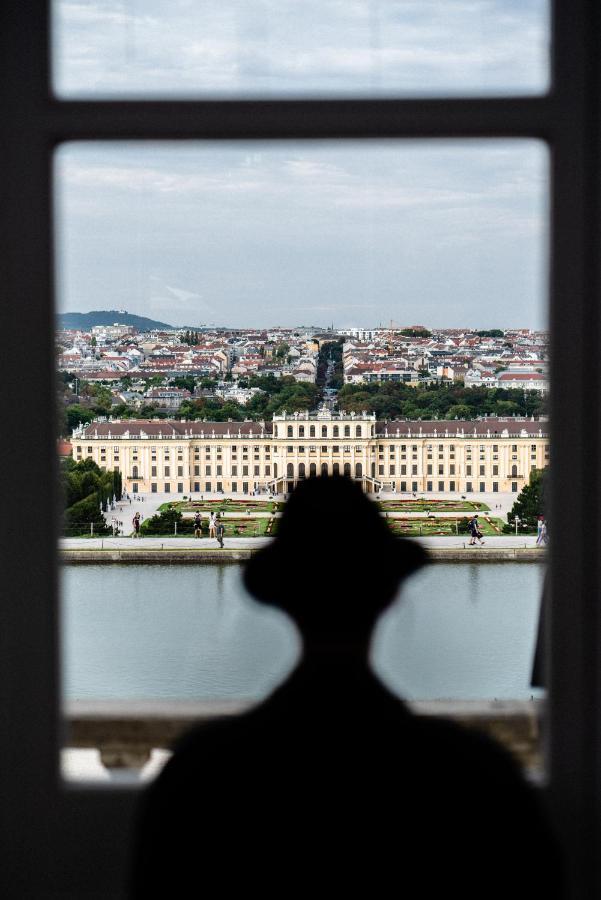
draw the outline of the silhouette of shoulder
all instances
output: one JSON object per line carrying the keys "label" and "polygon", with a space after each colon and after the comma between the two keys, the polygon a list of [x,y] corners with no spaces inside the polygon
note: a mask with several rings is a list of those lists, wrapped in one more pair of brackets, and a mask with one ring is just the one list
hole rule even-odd
{"label": "silhouette of shoulder", "polygon": [[317,877],[328,890],[348,890],[367,883],[371,890],[395,877],[404,881],[411,872],[422,878],[429,891],[460,889],[463,897],[561,896],[557,850],[535,790],[525,782],[512,756],[486,736],[443,719],[418,717],[374,680],[363,685],[351,702],[323,695],[314,702],[294,677],[264,702],[240,717],[198,725],[181,740],[173,756],[145,796],[140,813],[134,877],[138,898],[162,883],[164,891],[176,884],[184,897],[198,875],[199,860],[207,879],[223,878],[232,890],[254,885],[266,896],[278,896],[282,869],[295,873],[295,884],[308,890]]}

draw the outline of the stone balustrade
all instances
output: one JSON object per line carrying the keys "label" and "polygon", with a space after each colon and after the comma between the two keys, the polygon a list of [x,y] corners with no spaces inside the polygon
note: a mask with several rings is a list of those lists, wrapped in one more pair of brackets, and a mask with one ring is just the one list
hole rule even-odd
{"label": "stone balustrade", "polygon": [[[194,724],[217,717],[236,715],[253,705],[248,701],[236,700],[206,701],[161,700],[133,701],[122,700],[100,701],[83,700],[66,703],[65,714],[67,727],[66,746],[70,748],[98,749],[102,763],[109,770],[139,770],[149,761],[152,749],[170,749],[178,735]],[[467,726],[483,730],[508,748],[518,760],[526,773],[539,780],[542,773],[541,730],[542,700],[518,701],[481,701],[427,701],[410,703],[411,708],[420,715],[446,716]]]}

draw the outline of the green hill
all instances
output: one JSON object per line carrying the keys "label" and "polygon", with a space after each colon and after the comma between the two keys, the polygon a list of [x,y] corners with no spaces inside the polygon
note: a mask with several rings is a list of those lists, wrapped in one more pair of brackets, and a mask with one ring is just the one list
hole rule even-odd
{"label": "green hill", "polygon": [[57,326],[58,330],[67,329],[76,329],[84,331],[88,330],[95,326],[119,324],[133,326],[142,332],[152,330],[166,330],[175,329],[172,325],[122,311],[114,310],[94,311],[86,313],[73,312],[57,314]]}

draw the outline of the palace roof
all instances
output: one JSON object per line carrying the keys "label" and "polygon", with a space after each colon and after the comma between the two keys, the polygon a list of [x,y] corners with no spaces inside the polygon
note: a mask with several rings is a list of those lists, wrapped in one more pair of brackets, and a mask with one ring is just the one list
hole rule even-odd
{"label": "palace roof", "polygon": [[[155,420],[128,420],[93,422],[83,427],[76,439],[149,438],[161,439],[227,437],[272,437],[273,422],[222,422]],[[465,439],[471,438],[542,437],[548,434],[548,420],[511,417],[504,418],[488,417],[483,419],[471,420],[392,420],[376,422],[376,435],[380,437],[421,437],[444,438],[455,437]],[[336,424],[352,420],[349,416],[342,418],[337,416],[331,419]],[[358,416],[354,421],[358,423],[362,420]],[[298,418],[301,424],[307,420]]]}

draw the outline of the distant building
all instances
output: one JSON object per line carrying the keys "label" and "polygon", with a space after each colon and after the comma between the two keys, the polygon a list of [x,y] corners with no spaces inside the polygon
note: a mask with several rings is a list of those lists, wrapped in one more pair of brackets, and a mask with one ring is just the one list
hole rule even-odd
{"label": "distant building", "polygon": [[134,326],[115,323],[112,325],[105,325],[93,326],[91,330],[91,334],[98,338],[112,341],[123,337],[135,335],[139,332]]}
{"label": "distant building", "polygon": [[101,467],[120,470],[126,492],[190,494],[213,491],[236,492],[268,491],[287,492],[305,478],[325,474],[344,474],[359,482],[367,493],[384,489],[420,493],[447,492],[459,494],[520,491],[528,481],[531,469],[541,469],[549,465],[549,442],[546,420],[491,417],[474,421],[398,421],[378,422],[373,414],[334,414],[323,408],[317,412],[276,415],[270,422],[224,422],[136,420],[100,421],[76,428],[71,439],[73,457],[77,460],[92,458]]}
{"label": "distant building", "polygon": [[147,402],[156,406],[169,409],[179,409],[182,402],[192,396],[189,390],[173,387],[157,388],[146,391],[144,395]]}

